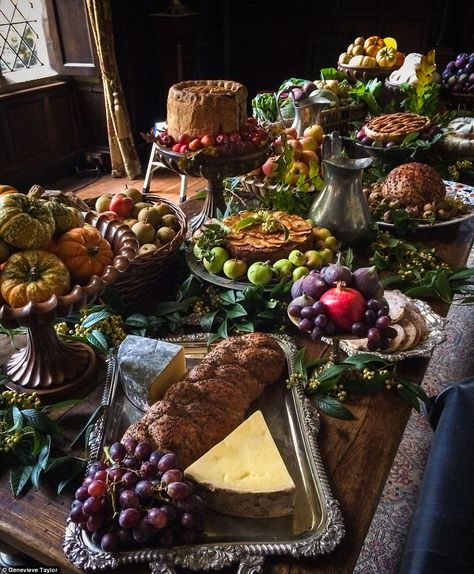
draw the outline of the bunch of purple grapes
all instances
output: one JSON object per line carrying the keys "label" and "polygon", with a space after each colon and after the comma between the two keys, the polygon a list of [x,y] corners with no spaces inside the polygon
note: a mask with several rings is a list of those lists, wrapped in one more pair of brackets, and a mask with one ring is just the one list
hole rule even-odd
{"label": "bunch of purple grapes", "polygon": [[391,325],[391,319],[389,315],[389,308],[384,300],[373,299],[369,299],[367,303],[367,310],[365,311],[363,321],[353,323],[351,329],[352,334],[360,338],[367,338],[367,347],[368,351],[385,350],[389,347],[390,340],[396,337],[398,333]]}
{"label": "bunch of purple grapes", "polygon": [[80,524],[90,534],[92,541],[107,552],[146,546],[168,547],[176,543],[190,544],[194,542],[203,527],[203,500],[194,493],[192,483],[185,481],[175,453],[154,451],[150,443],[129,438],[123,444],[119,442],[112,444],[108,450],[109,457],[113,462],[100,461],[91,465],[83,483],[76,491],[69,517],[72,522]]}
{"label": "bunch of purple grapes", "polygon": [[302,332],[310,332],[310,337],[314,340],[319,340],[323,336],[333,336],[336,332],[336,327],[333,322],[329,319],[325,312],[325,307],[324,303],[313,299],[306,295],[302,300],[291,302],[288,307],[288,313],[293,317],[298,318],[298,329]]}

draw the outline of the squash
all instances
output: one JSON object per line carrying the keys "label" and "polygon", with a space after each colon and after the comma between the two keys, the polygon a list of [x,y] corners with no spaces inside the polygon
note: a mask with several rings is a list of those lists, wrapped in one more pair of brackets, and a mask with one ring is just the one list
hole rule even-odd
{"label": "squash", "polygon": [[375,58],[367,56],[353,56],[349,62],[349,66],[354,67],[368,67],[372,68],[377,66],[377,63]]}
{"label": "squash", "polygon": [[22,249],[38,249],[47,243],[54,234],[55,226],[54,218],[50,210],[41,202],[19,193],[0,195],[0,238],[12,246]]}
{"label": "squash", "polygon": [[2,240],[0,238],[0,263],[4,263],[8,258],[10,255],[10,248],[8,244]]}
{"label": "squash", "polygon": [[55,221],[55,235],[59,236],[70,230],[70,229],[82,227],[84,226],[84,218],[80,210],[74,207],[66,205],[56,199],[47,200],[44,205],[51,211]]}
{"label": "squash", "polygon": [[73,281],[81,285],[86,284],[93,275],[101,276],[106,266],[112,264],[114,258],[114,254],[110,245],[95,227],[89,226],[72,229],[61,236],[58,241],[55,248],[55,254],[63,261],[69,272]]}
{"label": "squash", "polygon": [[378,51],[385,46],[385,43],[381,37],[377,36],[369,36],[365,41],[363,46],[365,51],[366,56],[375,57]]}
{"label": "squash", "polygon": [[388,47],[383,47],[377,51],[375,58],[376,58],[377,64],[381,67],[387,68],[395,66],[397,59],[397,52],[394,48]]}
{"label": "squash", "polygon": [[14,187],[4,184],[0,184],[0,195],[15,193],[20,193]]}
{"label": "squash", "polygon": [[449,123],[445,134],[440,143],[445,150],[469,157],[474,157],[474,117],[467,116],[456,118]]}
{"label": "squash", "polygon": [[64,264],[55,255],[42,250],[26,250],[12,255],[5,264],[0,277],[0,292],[7,304],[14,308],[22,307],[30,302],[37,303],[46,301],[53,295],[66,295],[70,290],[70,276]]}

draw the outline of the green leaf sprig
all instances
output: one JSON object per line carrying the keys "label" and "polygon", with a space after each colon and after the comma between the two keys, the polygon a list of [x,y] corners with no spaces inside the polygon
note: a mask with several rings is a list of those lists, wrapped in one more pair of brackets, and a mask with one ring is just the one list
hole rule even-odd
{"label": "green leaf sprig", "polygon": [[372,244],[373,254],[370,260],[382,274],[382,282],[385,288],[399,289],[410,297],[430,297],[440,299],[446,303],[469,304],[474,303],[474,268],[462,267],[451,268],[437,257],[434,249],[427,248],[420,244],[412,243],[393,236],[387,232],[379,232],[376,239]]}
{"label": "green leaf sprig", "polygon": [[358,353],[345,359],[341,362],[335,364],[328,358],[312,360],[307,360],[304,347],[296,353],[294,368],[286,383],[289,388],[300,382],[304,389],[321,412],[333,417],[348,420],[355,418],[352,412],[342,403],[347,403],[349,398],[354,398],[359,394],[368,394],[385,390],[393,390],[413,408],[420,412],[421,402],[428,402],[428,397],[419,385],[408,379],[399,377],[396,371],[396,364],[389,364],[383,359],[371,353]]}
{"label": "green leaf sprig", "polygon": [[[75,441],[70,444],[66,444],[60,424],[51,418],[50,414],[53,410],[69,408],[80,402],[80,399],[64,401],[44,406],[36,393],[30,394],[9,390],[4,387],[7,378],[3,377],[1,385],[4,390],[0,393],[0,459],[3,469],[9,468],[12,494],[16,498],[24,494],[30,486],[40,488],[46,485],[55,485],[58,495],[72,482],[84,473],[86,466],[86,459],[72,455],[72,451]],[[81,432],[81,437],[95,421],[100,413],[98,409]],[[86,439],[86,450],[88,444]]]}

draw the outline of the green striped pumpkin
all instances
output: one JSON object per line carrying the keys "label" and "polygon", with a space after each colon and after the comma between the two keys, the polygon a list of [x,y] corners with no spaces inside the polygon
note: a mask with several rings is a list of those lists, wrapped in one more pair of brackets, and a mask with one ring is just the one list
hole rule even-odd
{"label": "green striped pumpkin", "polygon": [[0,238],[10,245],[20,249],[37,249],[47,244],[53,236],[55,229],[55,221],[53,215],[48,207],[42,202],[19,193],[13,193],[0,196]]}

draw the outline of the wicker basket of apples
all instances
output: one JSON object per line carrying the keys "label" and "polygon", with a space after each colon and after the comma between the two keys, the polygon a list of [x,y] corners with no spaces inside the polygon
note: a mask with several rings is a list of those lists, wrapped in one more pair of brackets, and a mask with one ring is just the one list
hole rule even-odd
{"label": "wicker basket of apples", "polygon": [[180,207],[167,199],[151,193],[143,194],[137,188],[127,188],[122,192],[114,194],[104,194],[97,199],[94,206],[97,213],[104,214],[111,219],[119,219],[129,226],[136,236],[140,246],[137,256],[131,263],[127,272],[114,283],[113,289],[130,309],[145,308],[164,293],[169,282],[166,276],[167,269],[175,261],[179,250],[186,237],[187,227],[186,216]]}

